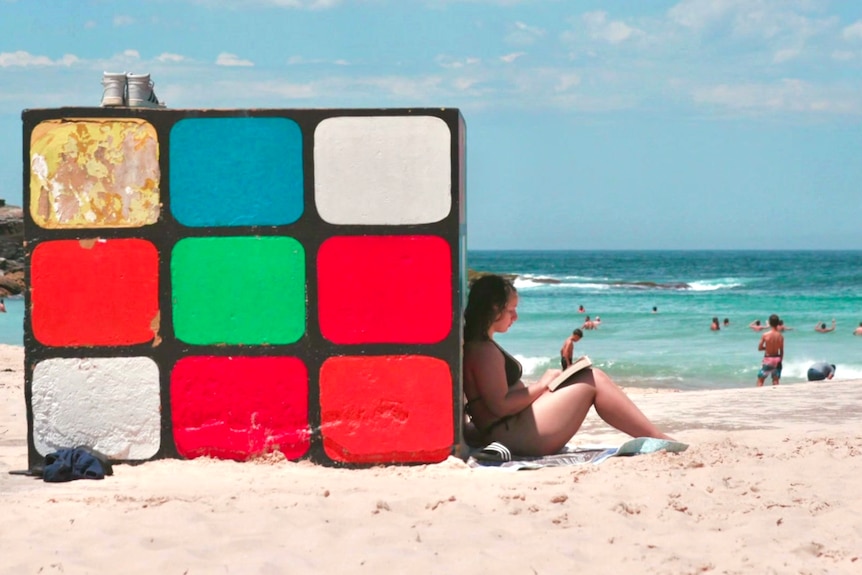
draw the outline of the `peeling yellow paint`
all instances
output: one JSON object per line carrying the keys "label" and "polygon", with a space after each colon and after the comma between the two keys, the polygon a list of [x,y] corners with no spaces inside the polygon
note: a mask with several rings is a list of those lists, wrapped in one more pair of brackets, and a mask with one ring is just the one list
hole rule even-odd
{"label": "peeling yellow paint", "polygon": [[159,144],[155,127],[143,119],[85,118],[72,121],[60,119],[43,121],[32,130],[30,148],[30,211],[35,223],[44,228],[132,228],[157,223],[161,209],[160,194]]}

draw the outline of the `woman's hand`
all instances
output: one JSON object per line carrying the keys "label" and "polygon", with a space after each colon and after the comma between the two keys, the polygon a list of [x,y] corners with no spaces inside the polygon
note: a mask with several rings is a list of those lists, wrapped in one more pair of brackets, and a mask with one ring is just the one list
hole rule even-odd
{"label": "woman's hand", "polygon": [[544,372],[540,379],[538,383],[546,390],[550,384],[558,375],[562,373],[562,370],[558,369],[549,369]]}

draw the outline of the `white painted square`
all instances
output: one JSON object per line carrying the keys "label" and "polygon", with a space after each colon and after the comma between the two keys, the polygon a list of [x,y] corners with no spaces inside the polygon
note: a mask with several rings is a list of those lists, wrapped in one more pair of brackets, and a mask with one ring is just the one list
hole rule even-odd
{"label": "white painted square", "polygon": [[60,449],[87,445],[113,459],[130,460],[149,459],[159,451],[161,430],[159,372],[157,364],[148,357],[112,357],[108,358],[57,358],[41,361],[34,368],[32,382],[33,437],[36,450],[43,456]]}
{"label": "white painted square", "polygon": [[435,223],[448,216],[452,206],[451,134],[447,124],[440,118],[429,116],[372,116],[368,117],[336,117],[323,120],[316,128],[314,142],[315,203],[321,218],[330,224],[383,225],[401,225]]}

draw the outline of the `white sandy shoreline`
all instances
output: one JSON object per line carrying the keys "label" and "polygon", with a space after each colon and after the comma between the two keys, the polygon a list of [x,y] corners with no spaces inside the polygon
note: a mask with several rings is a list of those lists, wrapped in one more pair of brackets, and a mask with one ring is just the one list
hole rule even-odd
{"label": "white sandy shoreline", "polygon": [[[862,382],[829,382],[748,389],[631,395],[642,409],[691,446],[686,452],[611,459],[599,465],[512,472],[470,468],[455,458],[433,465],[341,469],[271,459],[250,463],[200,459],[192,461],[162,460],[136,466],[119,465],[107,480],[52,484],[7,473],[27,466],[26,425],[23,391],[23,348],[0,345],[0,534],[4,545],[0,573],[406,573],[782,573],[858,573],[862,568],[862,500],[857,491],[862,469]],[[591,417],[573,443],[617,443],[626,438]]]}

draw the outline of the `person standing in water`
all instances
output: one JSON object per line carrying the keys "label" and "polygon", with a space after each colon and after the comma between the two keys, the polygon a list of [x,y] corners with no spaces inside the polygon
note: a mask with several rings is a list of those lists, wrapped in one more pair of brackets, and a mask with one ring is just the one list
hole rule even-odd
{"label": "person standing in water", "polygon": [[784,354],[784,336],[778,328],[780,324],[780,320],[778,314],[772,314],[769,318],[768,322],[771,329],[762,335],[757,349],[764,352],[762,364],[757,376],[757,386],[763,386],[764,382],[767,377],[771,377],[772,381],[772,385],[779,385]]}
{"label": "person standing in water", "polygon": [[560,350],[561,358],[561,368],[564,370],[573,363],[573,358],[574,344],[581,340],[584,334],[581,329],[577,328],[573,330],[572,335],[567,338]]}

